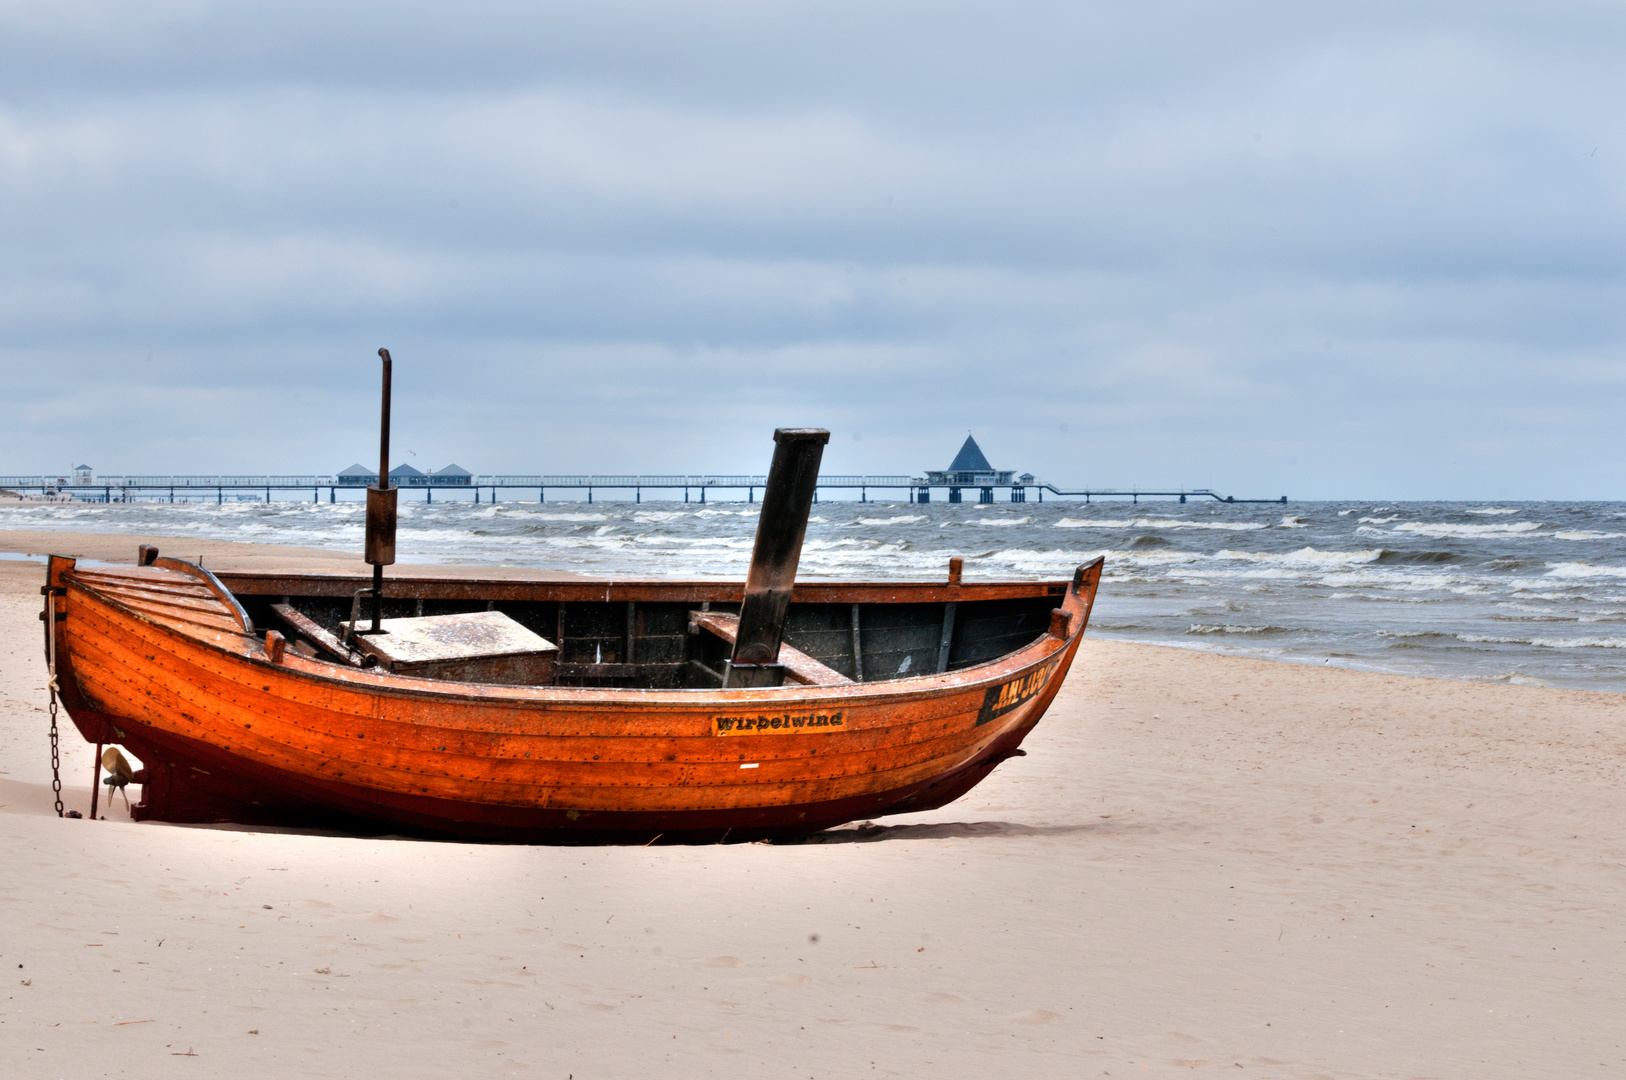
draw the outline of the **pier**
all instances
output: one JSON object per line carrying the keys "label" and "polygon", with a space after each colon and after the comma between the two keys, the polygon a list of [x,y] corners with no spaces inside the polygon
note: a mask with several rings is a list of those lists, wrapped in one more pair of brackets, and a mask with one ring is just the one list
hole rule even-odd
{"label": "pier", "polygon": [[[274,496],[290,499],[336,502],[338,491],[363,492],[375,479],[371,473],[357,475],[348,471],[340,475],[0,475],[0,490],[66,497],[85,502],[190,501],[212,497],[218,503],[250,493],[271,502]],[[538,474],[486,475],[434,473],[405,476],[392,469],[392,481],[408,496],[420,491],[431,504],[437,495],[475,502],[498,501],[501,493],[511,501],[547,501],[548,492],[582,494],[588,502],[609,491],[640,504],[644,492],[683,493],[683,501],[703,504],[723,493],[753,504],[767,480],[764,475],[722,474]],[[819,491],[858,492],[860,502],[871,502],[870,492],[898,493],[886,501],[931,502],[933,489],[945,491],[949,503],[960,503],[962,489],[975,488],[980,504],[994,503],[996,490],[1006,493],[1010,502],[1043,501],[1046,492],[1058,498],[1127,500],[1138,503],[1139,499],[1211,500],[1224,503],[1287,503],[1287,498],[1237,498],[1201,488],[1157,490],[1105,488],[1064,489],[1030,476],[961,480],[951,474],[913,477],[901,474],[836,474],[819,476]]]}

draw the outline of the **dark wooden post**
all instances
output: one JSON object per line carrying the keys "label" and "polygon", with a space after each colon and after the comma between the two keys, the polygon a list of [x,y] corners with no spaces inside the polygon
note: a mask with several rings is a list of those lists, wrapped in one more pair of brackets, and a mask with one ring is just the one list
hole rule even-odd
{"label": "dark wooden post", "polygon": [[383,568],[396,562],[396,535],[398,490],[390,485],[388,465],[390,428],[392,360],[387,349],[379,348],[378,353],[382,361],[382,388],[380,465],[377,485],[368,487],[365,544],[365,561],[373,566],[373,607],[371,633],[381,633]]}
{"label": "dark wooden post", "polygon": [[726,687],[777,686],[783,682],[783,668],[777,663],[783,630],[806,530],[824,447],[830,436],[826,429],[776,429],[774,436],[776,446],[767,480],[733,655],[725,676]]}

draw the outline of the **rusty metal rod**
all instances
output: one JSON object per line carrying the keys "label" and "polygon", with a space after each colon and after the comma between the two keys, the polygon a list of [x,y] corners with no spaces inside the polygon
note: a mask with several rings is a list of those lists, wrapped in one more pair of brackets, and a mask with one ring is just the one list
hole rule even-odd
{"label": "rusty metal rod", "polygon": [[379,348],[378,354],[382,362],[382,391],[380,437],[380,464],[377,484],[367,490],[365,560],[373,566],[372,610],[371,634],[382,632],[383,567],[395,562],[395,542],[398,492],[391,487],[388,467],[391,411],[392,359],[387,349]]}

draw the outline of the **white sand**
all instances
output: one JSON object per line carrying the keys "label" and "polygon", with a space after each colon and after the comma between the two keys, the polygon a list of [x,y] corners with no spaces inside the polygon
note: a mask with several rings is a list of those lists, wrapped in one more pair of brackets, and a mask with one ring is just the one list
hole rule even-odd
{"label": "white sand", "polygon": [[[819,844],[628,848],[507,847],[130,824],[120,803],[108,822],[58,820],[50,811],[36,567],[0,563],[0,974],[0,1077],[534,1076],[538,1077],[1165,1076],[1205,1071],[1261,1077],[1558,1077],[1626,1075],[1626,755],[1620,695],[1381,676],[1098,641],[1088,642],[1062,695],[1018,758],[954,806]],[[67,804],[87,808],[92,750],[69,728]]]}

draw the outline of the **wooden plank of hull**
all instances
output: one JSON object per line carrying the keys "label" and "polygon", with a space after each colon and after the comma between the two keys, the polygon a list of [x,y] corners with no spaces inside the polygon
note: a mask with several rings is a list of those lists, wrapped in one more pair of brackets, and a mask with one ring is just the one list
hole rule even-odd
{"label": "wooden plank of hull", "polygon": [[[248,790],[420,828],[486,835],[571,830],[691,831],[822,827],[905,803],[915,810],[966,789],[1011,752],[1047,707],[1076,650],[1099,570],[1064,598],[1075,627],[1065,641],[1051,636],[994,663],[953,673],[885,683],[759,691],[661,691],[467,686],[346,669],[292,655],[273,665],[255,638],[176,623],[89,588],[70,589],[68,617],[59,627],[77,693],[68,704],[129,721],[129,743],[240,777]],[[719,716],[827,717],[841,714],[837,728],[720,734]],[[1021,685],[1024,699],[994,718],[985,718],[992,691]]]}
{"label": "wooden plank of hull", "polygon": [[[743,584],[724,581],[686,581],[667,579],[646,579],[542,582],[494,578],[456,578],[395,575],[388,578],[386,597],[398,599],[457,600],[475,596],[482,600],[511,601],[618,602],[651,600],[679,603],[739,603],[743,597]],[[1060,604],[1068,589],[1053,582],[940,583],[936,582],[799,582],[793,593],[794,604],[856,603],[869,604],[927,603],[986,600],[1050,595]],[[217,577],[238,596],[310,596],[349,600],[359,588],[370,587],[370,578],[350,575],[224,572]]]}

